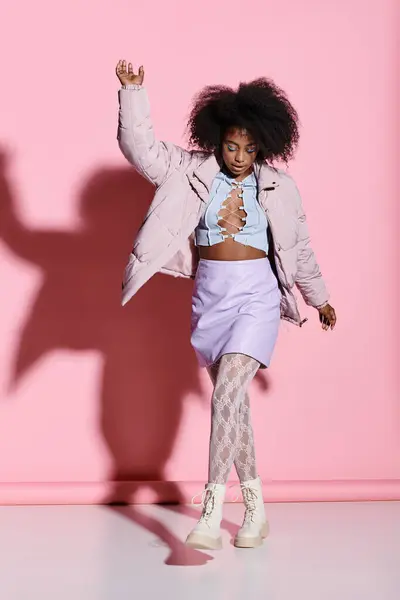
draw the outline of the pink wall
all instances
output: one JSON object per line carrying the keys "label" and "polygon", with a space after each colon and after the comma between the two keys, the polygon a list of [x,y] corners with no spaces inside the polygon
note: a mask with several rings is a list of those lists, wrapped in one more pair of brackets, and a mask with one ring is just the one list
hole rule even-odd
{"label": "pink wall", "polygon": [[[110,2],[15,2],[1,5],[0,21],[6,26],[0,42],[0,71],[2,75],[0,146],[10,154],[0,179],[0,502],[100,502],[111,496],[142,500],[188,497],[206,477],[210,384],[198,367],[188,341],[191,283],[157,275],[124,310],[120,308],[120,276],[135,231],[151,197],[151,190],[125,163],[116,145],[116,61],[123,56],[144,65],[158,136],[180,143],[190,97],[204,84],[214,82],[232,84],[261,75],[271,76],[288,91],[303,124],[301,147],[292,171],[303,193],[315,247],[340,317],[336,332],[322,333],[314,310],[303,307],[310,321],[302,331],[284,324],[269,377],[260,376],[251,388],[260,472],[266,483],[266,499],[400,498],[399,264],[398,219],[399,94],[396,59],[395,0],[369,0],[368,11],[361,0],[342,2],[294,1],[283,3],[255,0],[244,18],[240,1],[193,3],[181,0],[157,4],[156,19],[154,3]],[[158,482],[147,487],[128,483],[148,479]],[[129,482],[115,486],[107,482],[117,479]],[[180,488],[162,481],[182,481]]]}

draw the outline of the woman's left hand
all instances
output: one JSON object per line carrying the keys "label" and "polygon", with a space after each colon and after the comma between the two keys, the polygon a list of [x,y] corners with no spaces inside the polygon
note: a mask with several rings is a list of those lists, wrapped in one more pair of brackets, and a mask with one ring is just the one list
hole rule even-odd
{"label": "woman's left hand", "polygon": [[323,330],[328,330],[329,328],[333,330],[336,324],[337,319],[336,318],[336,314],[334,309],[329,303],[322,308],[318,309],[320,318],[321,325]]}

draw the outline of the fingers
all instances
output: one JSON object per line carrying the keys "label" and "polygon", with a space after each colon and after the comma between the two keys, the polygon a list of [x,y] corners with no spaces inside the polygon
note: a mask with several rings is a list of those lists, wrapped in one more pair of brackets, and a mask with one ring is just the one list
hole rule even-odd
{"label": "fingers", "polygon": [[322,330],[326,331],[328,330],[330,325],[328,317],[324,315],[321,315]]}
{"label": "fingers", "polygon": [[[127,66],[127,60],[119,60],[116,67],[116,72],[120,74],[123,73],[127,73],[134,76],[133,65],[130,61]],[[143,77],[144,75],[144,70],[143,66],[140,66],[138,72],[139,76]]]}
{"label": "fingers", "polygon": [[125,60],[119,60],[116,67],[116,71],[117,75],[127,75],[127,74],[132,76],[134,75],[132,62],[131,64],[130,62],[127,69],[127,61]]}
{"label": "fingers", "polygon": [[126,72],[126,61],[122,60],[119,60],[117,64],[116,69],[117,74],[122,74]]}
{"label": "fingers", "polygon": [[141,66],[139,67],[138,78],[139,81],[142,85],[144,78],[144,70],[143,66]]}
{"label": "fingers", "polygon": [[322,325],[322,329],[326,331],[330,329],[333,330],[336,324],[337,319],[336,318],[336,314],[333,308],[331,306],[328,311],[325,313],[320,313],[320,321]]}
{"label": "fingers", "polygon": [[125,77],[127,76],[126,65],[126,61],[123,60],[119,60],[116,67],[116,74],[120,81],[122,82]]}

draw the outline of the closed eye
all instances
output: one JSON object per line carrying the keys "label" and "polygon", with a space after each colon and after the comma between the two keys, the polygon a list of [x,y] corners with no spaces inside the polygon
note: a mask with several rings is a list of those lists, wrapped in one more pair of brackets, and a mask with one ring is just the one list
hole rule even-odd
{"label": "closed eye", "polygon": [[[254,153],[256,151],[256,147],[251,147],[246,149],[249,154]],[[227,146],[228,150],[232,152],[237,150],[237,148],[229,145]]]}

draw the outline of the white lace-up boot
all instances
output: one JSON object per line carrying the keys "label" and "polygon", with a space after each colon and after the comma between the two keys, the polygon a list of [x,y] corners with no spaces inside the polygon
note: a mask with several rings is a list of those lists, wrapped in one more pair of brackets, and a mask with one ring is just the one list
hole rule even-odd
{"label": "white lace-up boot", "polygon": [[241,548],[253,548],[262,545],[263,538],[267,537],[269,529],[266,518],[262,492],[262,485],[259,477],[256,479],[241,483],[241,486],[245,508],[245,515],[242,526],[235,537],[234,546]]}
{"label": "white lace-up boot", "polygon": [[204,492],[202,503],[203,507],[202,514],[197,524],[187,538],[186,543],[190,547],[198,549],[218,550],[222,548],[222,541],[220,528],[222,517],[222,510],[225,494],[226,486],[220,484],[208,483]]}

